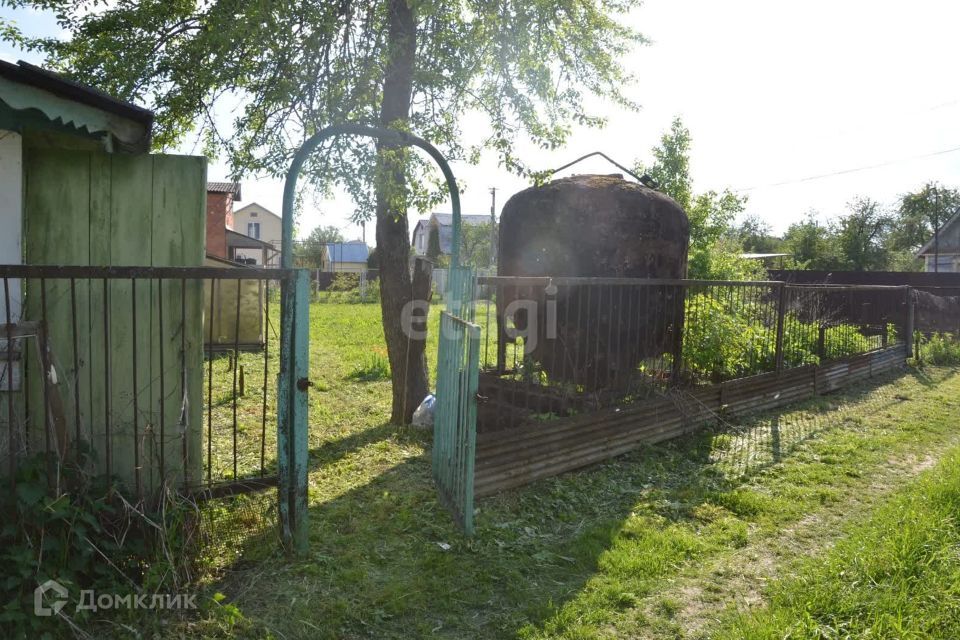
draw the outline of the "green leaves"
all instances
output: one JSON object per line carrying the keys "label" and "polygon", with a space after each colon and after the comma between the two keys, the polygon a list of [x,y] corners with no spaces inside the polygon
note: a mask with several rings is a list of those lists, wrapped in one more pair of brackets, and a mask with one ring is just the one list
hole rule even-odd
{"label": "green leaves", "polygon": [[[25,39],[8,24],[0,24],[0,37],[46,53],[49,64],[117,96],[146,104],[157,112],[156,145],[163,150],[196,135],[208,153],[226,157],[236,177],[253,172],[279,177],[305,137],[325,126],[346,121],[374,124],[379,117],[388,52],[388,2],[263,0],[242,3],[183,0],[124,1],[101,4],[68,0],[10,0],[6,3],[52,11],[71,39]],[[622,55],[645,39],[623,23],[623,16],[640,4],[638,0],[510,0],[495,4],[477,1],[424,0],[412,3],[416,24],[416,49],[409,126],[452,158],[477,162],[481,150],[493,151],[508,169],[523,173],[528,168],[513,150],[523,137],[544,148],[555,148],[567,140],[572,124],[599,126],[603,121],[586,113],[584,100],[592,95],[633,107],[621,91],[631,78],[619,63]],[[375,166],[373,146],[367,140],[334,139],[310,161],[308,183],[321,192],[337,184],[355,196],[358,220],[371,215]],[[425,208],[443,195],[432,169],[416,154],[401,160],[415,187],[396,196],[398,204]],[[461,123],[469,113],[474,119],[466,141]]]}

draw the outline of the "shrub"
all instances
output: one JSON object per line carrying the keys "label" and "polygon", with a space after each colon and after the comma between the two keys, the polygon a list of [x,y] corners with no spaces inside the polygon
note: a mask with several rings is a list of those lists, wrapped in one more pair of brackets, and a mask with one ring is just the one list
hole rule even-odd
{"label": "shrub", "polygon": [[359,288],[360,280],[359,274],[355,273],[336,273],[333,278],[328,290],[332,292],[349,291],[357,290]]}
{"label": "shrub", "polygon": [[[715,382],[772,371],[775,367],[776,351],[776,327],[766,316],[768,311],[762,303],[746,302],[734,297],[727,299],[708,294],[695,294],[687,297],[683,350],[684,368],[696,377],[708,379]],[[784,365],[794,367],[819,363],[819,324],[806,322],[790,312],[784,320],[783,349]],[[837,325],[824,329],[823,355],[825,359],[835,359],[863,352],[869,347],[868,339],[854,325]],[[895,340],[896,334],[894,330],[888,339]]]}
{"label": "shrub", "polygon": [[[5,637],[51,637],[63,635],[70,627],[63,617],[84,628],[101,621],[103,614],[77,607],[81,589],[114,594],[174,592],[185,584],[189,570],[189,539],[191,511],[184,503],[164,498],[162,513],[146,516],[122,499],[117,484],[112,485],[102,476],[92,477],[86,469],[89,458],[81,453],[76,460],[66,460],[61,467],[53,454],[37,454],[20,461],[15,476],[16,490],[0,492],[0,563],[4,568],[0,583],[0,625]],[[34,614],[34,589],[48,580],[54,580],[68,589],[67,604],[58,616],[43,617]],[[136,615],[132,610],[118,609],[106,614],[113,618]],[[60,490],[54,496],[48,483],[48,469],[52,473],[57,472],[54,485]]]}
{"label": "shrub", "polygon": [[935,365],[960,365],[960,339],[953,335],[948,334],[935,333],[928,338],[920,340],[920,355],[921,361],[927,363]]}

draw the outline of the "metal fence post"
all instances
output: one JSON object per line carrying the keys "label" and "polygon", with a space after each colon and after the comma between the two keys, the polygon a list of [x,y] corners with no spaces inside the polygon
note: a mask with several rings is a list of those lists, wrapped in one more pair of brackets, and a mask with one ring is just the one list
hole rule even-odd
{"label": "metal fence post", "polygon": [[784,354],[783,350],[786,297],[786,287],[785,283],[780,283],[778,287],[777,321],[776,330],[775,355],[775,368],[777,372],[782,371],[784,364]]}
{"label": "metal fence post", "polygon": [[282,289],[280,374],[277,399],[279,508],[282,540],[288,550],[298,553],[306,552],[308,545],[308,526],[307,495],[308,475],[307,454],[309,366],[309,275],[304,269],[288,273],[282,283]]}
{"label": "metal fence post", "polygon": [[915,298],[913,288],[908,286],[905,290],[906,292],[906,308],[905,349],[907,358],[913,357],[914,345],[915,309]]}
{"label": "metal fence post", "polygon": [[671,386],[679,386],[682,381],[684,332],[686,304],[685,303],[687,289],[682,285],[676,286],[676,296],[674,301],[673,324],[672,346],[671,353],[672,357],[671,372]]}

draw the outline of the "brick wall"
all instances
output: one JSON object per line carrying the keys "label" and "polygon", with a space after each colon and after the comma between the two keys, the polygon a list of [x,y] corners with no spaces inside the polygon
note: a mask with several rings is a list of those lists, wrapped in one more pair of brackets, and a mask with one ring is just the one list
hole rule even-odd
{"label": "brick wall", "polygon": [[233,195],[225,193],[213,193],[207,192],[206,221],[206,252],[210,255],[226,259],[227,255],[226,237],[225,230],[228,228],[232,230],[234,221],[233,216]]}

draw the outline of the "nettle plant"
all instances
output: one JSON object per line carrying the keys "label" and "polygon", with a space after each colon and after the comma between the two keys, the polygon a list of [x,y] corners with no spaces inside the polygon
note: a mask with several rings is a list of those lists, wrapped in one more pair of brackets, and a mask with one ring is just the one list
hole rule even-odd
{"label": "nettle plant", "polygon": [[[83,588],[106,593],[153,593],[164,590],[175,591],[189,580],[189,545],[193,510],[181,501],[161,500],[161,507],[148,515],[141,505],[132,505],[122,497],[122,486],[115,480],[87,471],[95,466],[87,445],[81,441],[74,456],[62,462],[53,453],[39,453],[18,461],[11,490],[0,492],[0,563],[4,568],[0,581],[0,629],[5,637],[50,637],[64,633],[69,628],[84,628],[95,622],[96,612],[73,606],[64,607],[57,616],[45,617],[34,614],[34,589],[51,579],[67,588],[74,606]],[[120,610],[109,615],[124,616]]]}

